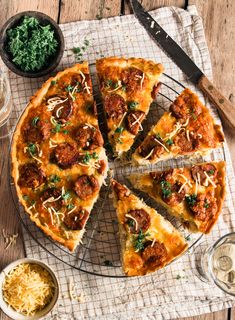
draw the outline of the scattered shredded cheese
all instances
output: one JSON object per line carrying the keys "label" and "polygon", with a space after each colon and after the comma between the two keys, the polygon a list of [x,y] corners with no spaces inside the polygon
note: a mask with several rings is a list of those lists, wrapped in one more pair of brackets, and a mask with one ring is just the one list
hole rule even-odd
{"label": "scattered shredded cheese", "polygon": [[142,90],[143,84],[143,82],[145,77],[145,73],[143,73],[140,84]]}
{"label": "scattered shredded cheese", "polygon": [[201,185],[200,176],[199,172],[197,172],[197,176],[198,184]]}
{"label": "scattered shredded cheese", "polygon": [[214,187],[216,188],[217,187],[215,183],[213,181],[209,176],[205,170],[204,173],[206,176],[208,180],[213,186]]}
{"label": "scattered shredded cheese", "polygon": [[82,303],[85,302],[85,298],[83,293],[82,293],[78,295],[77,295],[76,291],[77,287],[77,284],[74,284],[72,278],[70,278],[69,281],[69,296],[71,301],[74,300],[75,300]]}
{"label": "scattered shredded cheese", "polygon": [[10,247],[16,245],[16,240],[18,236],[18,233],[10,235],[6,234],[5,229],[2,229],[3,239],[4,237],[5,250],[8,250],[9,248]]}
{"label": "scattered shredded cheese", "polygon": [[9,272],[6,277],[3,286],[3,297],[6,302],[10,306],[15,310],[20,313],[29,316],[33,316],[37,312],[42,309],[47,305],[48,305],[53,297],[55,290],[55,285],[51,276],[47,270],[42,267],[40,265],[24,263],[19,265]]}
{"label": "scattered shredded cheese", "polygon": [[49,148],[53,148],[57,146],[57,144],[53,144],[53,140],[51,138],[49,141]]}
{"label": "scattered shredded cheese", "polygon": [[140,121],[142,119],[143,115],[142,113],[138,119],[135,115],[135,114],[132,113],[132,117],[133,116],[135,120],[131,125],[132,126],[136,124],[137,123],[138,123],[140,127],[140,131],[143,131],[143,129],[142,125]]}
{"label": "scattered shredded cheese", "polygon": [[45,204],[48,202],[53,202],[58,201],[61,197],[61,195],[56,198],[53,197],[53,196],[47,199],[42,203]]}
{"label": "scattered shredded cheese", "polygon": [[120,127],[120,126],[122,123],[127,113],[128,112],[125,112],[122,117],[118,125],[117,124],[117,128]]}
{"label": "scattered shredded cheese", "polygon": [[198,190],[198,180],[196,178],[195,185],[195,193],[197,196]]}
{"label": "scattered shredded cheese", "polygon": [[128,214],[124,215],[128,218],[132,219],[135,223],[135,229],[137,232],[138,228],[138,221],[132,216]]}
{"label": "scattered shredded cheese", "polygon": [[154,27],[155,21],[152,21],[150,27],[152,30]]}
{"label": "scattered shredded cheese", "polygon": [[71,209],[71,210],[66,213],[69,214],[70,214],[77,209],[76,205],[75,207]]}
{"label": "scattered shredded cheese", "polygon": [[178,192],[178,193],[182,193],[181,192],[185,186],[188,182],[189,181],[185,181],[180,188]]}
{"label": "scattered shredded cheese", "polygon": [[142,158],[145,160],[146,160],[151,156],[154,151],[154,148],[153,148],[146,157]]}
{"label": "scattered shredded cheese", "polygon": [[84,74],[80,69],[79,72],[81,75],[83,79],[82,82],[82,85],[86,79]]}
{"label": "scattered shredded cheese", "polygon": [[89,88],[86,81],[85,82],[85,88],[88,94],[91,94],[90,90],[90,86]]}
{"label": "scattered shredded cheese", "polygon": [[59,113],[60,111],[61,110],[65,107],[62,106],[56,110],[56,115],[58,119],[60,115]]}
{"label": "scattered shredded cheese", "polygon": [[188,141],[190,141],[189,130],[186,130],[186,136]]}
{"label": "scattered shredded cheese", "polygon": [[156,241],[156,239],[153,239],[153,241],[151,245],[151,247],[153,247]]}
{"label": "scattered shredded cheese", "polygon": [[47,100],[47,110],[49,111],[53,111],[56,106],[62,103],[63,103],[68,100],[68,98],[64,99],[64,100],[59,97],[55,96],[57,97],[53,97]]}
{"label": "scattered shredded cheese", "polygon": [[170,152],[169,149],[156,138],[153,139],[159,144],[169,153]]}

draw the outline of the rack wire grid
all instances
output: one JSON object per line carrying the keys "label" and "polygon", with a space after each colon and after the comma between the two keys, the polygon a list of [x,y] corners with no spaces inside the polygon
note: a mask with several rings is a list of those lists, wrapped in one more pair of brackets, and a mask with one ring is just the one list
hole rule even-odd
{"label": "rack wire grid", "polygon": [[[110,277],[125,277],[122,270],[120,259],[120,247],[116,214],[110,194],[110,186],[102,186],[99,198],[92,211],[86,227],[86,231],[81,243],[74,252],[71,252],[44,234],[30,219],[19,202],[10,172],[11,164],[9,159],[9,178],[10,188],[17,213],[24,228],[41,247],[56,258],[73,268],[95,275]],[[127,185],[130,189],[134,190],[128,181],[128,175],[134,172],[144,172],[152,170],[164,170],[170,168],[192,165],[194,163],[206,161],[216,161],[225,160],[225,153],[223,147],[204,157],[199,157],[192,159],[184,157],[160,162],[155,165],[150,165],[143,167],[131,167],[129,164],[113,158],[108,150],[109,163],[109,167],[113,172],[115,177],[119,182]],[[143,124],[143,131],[141,132],[133,145],[131,153],[138,146],[151,127],[156,123],[163,113],[169,109],[169,106],[185,87],[175,79],[164,73],[161,79],[161,89],[155,101],[152,103],[149,114]],[[180,231],[187,241],[189,246],[188,251],[201,239],[202,234],[194,234],[185,229],[181,223],[176,219],[168,214],[164,208],[160,206],[146,194],[135,190],[135,194],[141,198],[150,206],[154,208],[167,219]],[[90,64],[90,69],[93,85],[94,97],[97,104],[99,123],[101,131],[104,136],[106,146],[108,145],[101,99],[98,88],[97,78],[95,71],[95,64]],[[13,112],[11,123],[19,119],[20,115]]]}

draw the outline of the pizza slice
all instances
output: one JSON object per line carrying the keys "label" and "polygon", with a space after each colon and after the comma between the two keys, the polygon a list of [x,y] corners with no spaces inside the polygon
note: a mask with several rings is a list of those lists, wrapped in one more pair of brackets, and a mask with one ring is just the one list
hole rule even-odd
{"label": "pizza slice", "polygon": [[106,116],[108,131],[108,137],[113,149],[114,154],[120,157],[131,148],[135,138],[142,129],[142,123],[149,111],[150,106],[159,89],[158,82],[159,77],[163,71],[163,66],[152,61],[139,58],[129,58],[129,59],[113,57],[97,60],[96,65],[103,101],[104,111]]}
{"label": "pizza slice", "polygon": [[213,149],[219,147],[224,140],[224,137],[220,126],[214,123],[214,121],[208,110],[200,101],[196,94],[189,89],[187,87],[175,100],[170,107],[169,112],[165,112],[156,125],[152,127],[144,140],[136,150],[132,156],[133,162],[139,165],[154,164],[159,161],[186,155],[203,155],[208,153]]}
{"label": "pizza slice", "polygon": [[85,226],[98,195],[107,173],[108,165],[101,133],[99,129],[95,103],[92,94],[91,82],[87,61],[60,72],[54,77],[47,80],[33,97],[21,116],[14,135],[11,153],[12,163],[12,172],[18,196],[20,201],[29,215],[31,220],[49,236],[71,250],[75,249],[82,237],[85,230]]}
{"label": "pizza slice", "polygon": [[185,226],[193,232],[209,233],[219,217],[222,207],[225,195],[225,162],[210,162],[194,165],[190,167],[176,168],[163,171],[158,171],[140,174],[132,174],[129,178],[134,187],[146,193],[166,208],[168,212],[182,221]]}
{"label": "pizza slice", "polygon": [[133,276],[144,275],[155,271],[165,266],[185,251],[187,247],[187,244],[184,238],[173,226],[170,222],[166,220],[152,208],[148,206],[136,196],[125,186],[114,180],[112,182],[112,187],[114,199],[114,205],[116,209],[118,219],[121,244],[121,258],[124,272],[129,276]]}

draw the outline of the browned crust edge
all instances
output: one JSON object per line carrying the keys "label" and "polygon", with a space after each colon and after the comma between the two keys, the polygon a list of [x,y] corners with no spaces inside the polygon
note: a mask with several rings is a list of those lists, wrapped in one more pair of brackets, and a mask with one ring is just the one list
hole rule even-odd
{"label": "browned crust edge", "polygon": [[[21,193],[21,190],[17,183],[19,174],[18,173],[18,162],[16,153],[18,136],[20,136],[20,130],[22,125],[30,110],[34,107],[40,104],[41,101],[48,89],[50,85],[52,80],[56,80],[58,79],[67,73],[72,72],[77,72],[80,70],[88,70],[88,62],[83,62],[83,64],[76,64],[72,67],[58,72],[54,77],[50,77],[34,95],[30,99],[30,101],[23,112],[17,125],[12,139],[11,156],[11,166],[12,164],[11,173],[12,177],[14,180],[16,191],[20,202],[23,206],[25,210],[29,215],[30,218],[45,234],[49,236],[54,240],[60,243],[71,251],[75,251],[74,250],[80,241],[85,230],[86,229],[81,230],[77,239],[67,240],[53,233],[50,229],[46,227],[41,224],[39,219],[34,218],[27,208],[24,200]],[[96,201],[98,197],[97,194]]]}

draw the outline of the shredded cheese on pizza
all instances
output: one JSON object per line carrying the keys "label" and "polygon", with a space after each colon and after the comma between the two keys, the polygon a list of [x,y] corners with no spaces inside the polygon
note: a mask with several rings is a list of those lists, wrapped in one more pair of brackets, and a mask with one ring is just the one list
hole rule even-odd
{"label": "shredded cheese on pizza", "polygon": [[137,232],[138,228],[138,222],[134,217],[129,214],[124,215],[128,218],[132,219],[135,223],[135,229]]}
{"label": "shredded cheese on pizza", "polygon": [[209,176],[205,170],[204,173],[208,181],[212,184],[215,189],[217,186]]}
{"label": "shredded cheese on pizza", "polygon": [[49,304],[54,294],[55,289],[55,285],[51,276],[47,270],[42,267],[40,265],[24,263],[19,265],[7,274],[2,288],[3,292],[3,297],[7,304],[11,307],[18,312],[27,316],[32,316]]}
{"label": "shredded cheese on pizza", "polygon": [[154,138],[154,142],[155,141],[159,144],[169,153],[170,152],[169,149],[156,138]]}
{"label": "shredded cheese on pizza", "polygon": [[82,80],[82,85],[84,83],[86,79],[84,74],[80,69],[79,72],[81,75],[83,79]]}
{"label": "shredded cheese on pizza", "polygon": [[47,110],[49,111],[53,111],[56,106],[63,103],[69,99],[67,98],[64,99],[64,100],[57,96],[55,97],[53,97],[47,100]]}

